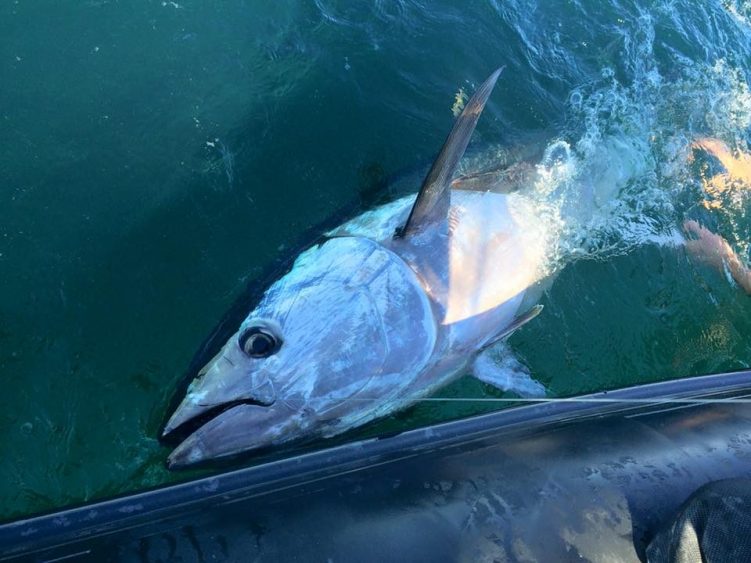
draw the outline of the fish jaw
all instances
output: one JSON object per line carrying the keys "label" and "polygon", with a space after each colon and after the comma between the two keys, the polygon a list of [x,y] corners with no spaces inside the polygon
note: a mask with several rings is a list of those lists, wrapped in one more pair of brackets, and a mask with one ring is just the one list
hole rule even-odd
{"label": "fish jaw", "polygon": [[289,441],[304,434],[307,424],[305,411],[294,412],[282,404],[267,406],[247,404],[238,404],[221,413],[200,427],[177,446],[169,456],[167,461],[168,469],[178,469],[206,462],[233,456],[249,450],[254,450]]}

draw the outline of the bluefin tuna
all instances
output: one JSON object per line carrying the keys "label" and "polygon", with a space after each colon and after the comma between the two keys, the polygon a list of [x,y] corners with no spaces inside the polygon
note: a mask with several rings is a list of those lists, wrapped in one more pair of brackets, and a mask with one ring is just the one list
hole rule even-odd
{"label": "bluefin tuna", "polygon": [[164,429],[165,437],[199,420],[198,427],[168,456],[171,469],[297,440],[332,436],[408,407],[469,371],[484,382],[528,396],[544,394],[544,388],[522,371],[500,370],[492,357],[494,345],[540,313],[539,290],[545,272],[546,240],[532,207],[513,194],[519,183],[518,175],[480,174],[457,176],[458,167],[481,113],[503,68],[491,74],[466,104],[416,196],[408,196],[365,213],[330,232],[325,240],[302,253],[288,273],[273,283],[216,356],[199,372]]}

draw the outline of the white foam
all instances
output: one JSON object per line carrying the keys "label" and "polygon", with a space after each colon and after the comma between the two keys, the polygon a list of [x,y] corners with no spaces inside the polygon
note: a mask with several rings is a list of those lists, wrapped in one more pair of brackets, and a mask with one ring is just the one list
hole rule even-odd
{"label": "white foam", "polygon": [[[655,38],[653,17],[643,14],[631,30],[622,30],[626,67],[630,69],[633,80],[627,84],[619,82],[609,67],[603,68],[600,82],[577,88],[570,93],[566,128],[560,138],[550,141],[538,169],[538,180],[524,194],[535,207],[535,215],[549,228],[549,262],[552,270],[580,258],[602,259],[625,253],[642,244],[679,246],[685,241],[679,230],[688,212],[699,203],[701,188],[690,165],[691,143],[698,137],[717,137],[735,148],[745,148],[745,137],[751,125],[751,92],[741,71],[722,57],[710,63],[685,60],[670,71],[679,77],[670,82],[660,75],[652,47]],[[742,191],[729,194],[721,212],[732,229],[739,230],[738,221],[748,203],[749,195]],[[749,237],[734,237],[737,231],[723,235],[744,240]]]}

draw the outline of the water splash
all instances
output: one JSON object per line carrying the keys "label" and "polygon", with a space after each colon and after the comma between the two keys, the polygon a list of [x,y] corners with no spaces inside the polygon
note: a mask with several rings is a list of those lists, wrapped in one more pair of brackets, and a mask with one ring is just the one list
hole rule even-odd
{"label": "water splash", "polygon": [[[549,266],[551,273],[575,259],[604,259],[629,252],[643,244],[680,245],[682,240],[679,227],[701,200],[700,180],[692,167],[692,145],[697,138],[719,138],[734,150],[745,150],[751,123],[751,95],[743,70],[724,58],[706,61],[672,60],[669,75],[678,77],[669,80],[663,76],[655,50],[655,17],[642,12],[631,28],[619,28],[624,58],[620,74],[609,66],[602,67],[599,80],[573,89],[569,95],[564,127],[560,136],[549,143],[537,168],[537,181],[524,195],[534,204],[536,214],[548,230]],[[749,199],[745,192],[735,191],[719,211],[723,219],[718,221],[730,230],[724,233],[747,252],[749,236],[741,221]]]}
{"label": "water splash", "polygon": [[747,0],[722,0],[721,5],[730,14],[741,24],[751,29],[751,1]]}

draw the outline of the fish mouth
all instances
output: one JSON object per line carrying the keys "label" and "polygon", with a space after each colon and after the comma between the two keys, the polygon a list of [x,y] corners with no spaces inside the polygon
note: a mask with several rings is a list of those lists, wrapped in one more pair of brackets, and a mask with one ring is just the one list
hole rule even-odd
{"label": "fish mouth", "polygon": [[[239,400],[225,403],[185,422],[195,429],[180,442],[168,457],[167,466],[170,470],[205,464],[210,462],[229,461],[241,455],[259,450],[280,442],[284,442],[295,437],[300,422],[294,411],[278,403],[267,407],[251,400]],[[173,430],[169,436],[176,436]],[[183,424],[178,429],[183,430]]]}
{"label": "fish mouth", "polygon": [[[183,408],[181,404],[165,424],[160,434],[160,441],[167,445],[176,446],[183,442],[202,428],[212,421],[216,419],[226,412],[241,405],[250,405],[260,407],[268,407],[274,404],[251,399],[238,399],[216,405],[208,406],[189,418],[185,419],[174,425],[174,422]],[[196,405],[200,407],[203,405]]]}

